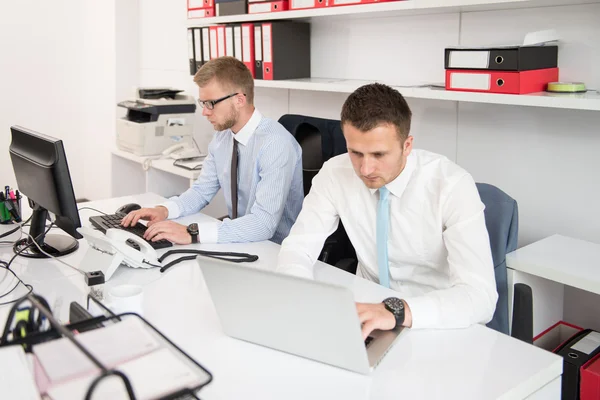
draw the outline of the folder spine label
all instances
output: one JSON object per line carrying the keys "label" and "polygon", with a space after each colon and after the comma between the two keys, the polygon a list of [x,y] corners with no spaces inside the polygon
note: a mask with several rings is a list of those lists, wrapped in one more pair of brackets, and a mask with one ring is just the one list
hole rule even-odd
{"label": "folder spine label", "polygon": [[456,89],[486,90],[485,91],[490,90],[491,84],[491,78],[490,74],[481,74],[467,73],[453,72],[450,76],[450,84],[451,88]]}
{"label": "folder spine label", "polygon": [[225,27],[225,55],[233,57],[234,56],[233,39],[234,41],[233,34],[233,27],[229,26]]}
{"label": "folder spine label", "polygon": [[234,54],[235,58],[243,62],[242,49],[242,39],[241,26],[234,26],[233,30],[234,32]]}
{"label": "folder spine label", "polygon": [[490,51],[451,51],[449,55],[449,68],[472,69],[470,68],[479,69],[485,69],[489,68],[489,61]]}
{"label": "folder spine label", "polygon": [[208,62],[211,58],[210,49],[210,39],[209,28],[205,27],[207,28],[202,28],[202,34],[203,54],[203,58],[204,62]]}
{"label": "folder spine label", "polygon": [[269,2],[263,2],[259,3],[253,3],[248,6],[249,13],[266,13],[271,11],[271,3]]}

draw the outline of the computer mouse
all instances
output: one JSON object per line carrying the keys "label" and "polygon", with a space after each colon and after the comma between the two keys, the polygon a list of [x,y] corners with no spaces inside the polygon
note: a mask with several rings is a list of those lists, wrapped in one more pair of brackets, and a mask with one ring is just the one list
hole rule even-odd
{"label": "computer mouse", "polygon": [[123,206],[116,210],[116,214],[127,214],[132,211],[140,209],[142,207],[138,204],[134,203],[130,203],[123,205]]}

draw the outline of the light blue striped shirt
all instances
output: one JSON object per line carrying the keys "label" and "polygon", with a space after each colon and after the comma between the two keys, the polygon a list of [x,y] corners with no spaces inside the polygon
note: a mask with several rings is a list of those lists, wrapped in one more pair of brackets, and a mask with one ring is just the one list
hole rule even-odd
{"label": "light blue striped shirt", "polygon": [[235,136],[230,129],[216,133],[208,148],[208,154],[203,164],[201,174],[191,188],[179,196],[171,198],[164,204],[169,210],[169,219],[196,213],[209,204],[220,188],[222,188],[229,215],[232,215],[231,192],[231,157],[234,137],[238,142],[238,218],[199,224],[200,243],[221,243],[261,241],[269,239],[280,244],[288,234],[300,211],[304,197],[303,189],[301,148],[293,136],[278,122],[263,117],[256,109],[250,119]]}

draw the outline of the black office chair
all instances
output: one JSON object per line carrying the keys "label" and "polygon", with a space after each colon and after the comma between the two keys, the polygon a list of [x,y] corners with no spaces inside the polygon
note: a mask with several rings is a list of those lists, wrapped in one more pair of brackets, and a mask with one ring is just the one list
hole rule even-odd
{"label": "black office chair", "polygon": [[[296,139],[302,148],[304,196],[308,194],[312,184],[312,180],[317,174],[325,161],[334,156],[347,152],[345,142],[339,121],[299,115],[286,114],[278,120]],[[323,262],[339,267],[351,273],[355,273],[357,263],[355,251],[346,233],[341,221],[337,230],[327,238],[318,259]]]}

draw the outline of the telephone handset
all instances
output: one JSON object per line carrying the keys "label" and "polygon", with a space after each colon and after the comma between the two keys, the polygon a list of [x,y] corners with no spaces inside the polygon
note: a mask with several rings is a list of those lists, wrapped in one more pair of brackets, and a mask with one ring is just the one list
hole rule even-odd
{"label": "telephone handset", "polygon": [[162,153],[163,156],[168,156],[176,160],[189,158],[200,157],[202,156],[198,150],[188,143],[186,142],[184,143],[179,143],[172,146],[164,150]]}
{"label": "telephone handset", "polygon": [[[145,241],[139,237],[129,232],[119,229],[110,229],[106,230],[106,235],[100,232],[86,227],[81,227],[76,229],[88,242],[89,248],[82,262],[86,264],[86,269],[90,267],[92,271],[99,270],[103,271],[106,281],[110,278],[121,264],[135,268],[161,267],[156,251]],[[135,248],[126,243],[131,243]]]}

